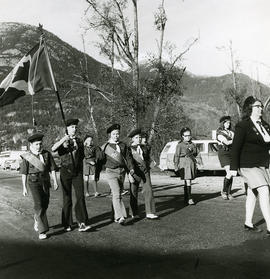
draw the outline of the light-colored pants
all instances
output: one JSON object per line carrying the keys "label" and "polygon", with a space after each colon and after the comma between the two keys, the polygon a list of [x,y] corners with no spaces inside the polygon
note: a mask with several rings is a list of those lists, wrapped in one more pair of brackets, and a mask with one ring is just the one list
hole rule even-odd
{"label": "light-colored pants", "polygon": [[[155,205],[152,188],[150,174],[149,172],[145,174],[145,177],[146,181],[142,183],[142,191],[144,196],[145,202],[145,210],[146,214],[156,213]],[[141,182],[135,181],[134,183],[130,183],[130,205],[131,213],[133,216],[138,215],[138,191],[140,183]]]}
{"label": "light-colored pants", "polygon": [[114,212],[114,216],[115,220],[116,220],[122,217],[127,217],[126,209],[121,196],[121,192],[123,188],[124,184],[125,174],[125,170],[121,168],[114,169],[106,168],[106,172],[107,180],[111,190],[112,194],[112,200]]}

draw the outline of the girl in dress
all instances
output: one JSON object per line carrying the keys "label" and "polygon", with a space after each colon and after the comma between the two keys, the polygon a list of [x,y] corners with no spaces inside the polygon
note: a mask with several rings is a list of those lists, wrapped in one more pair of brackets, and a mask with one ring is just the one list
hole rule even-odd
{"label": "girl in dress", "polygon": [[179,174],[180,178],[185,181],[184,190],[184,201],[189,205],[193,205],[195,204],[192,198],[191,193],[191,180],[195,179],[196,173],[196,160],[195,158],[197,154],[197,149],[195,145],[191,140],[191,132],[190,128],[186,127],[181,130],[181,135],[182,141],[177,144],[174,160],[174,164],[176,173]]}
{"label": "girl in dress", "polygon": [[85,156],[83,164],[83,167],[84,181],[86,192],[85,196],[88,197],[90,196],[89,189],[89,183],[91,180],[93,185],[94,191],[94,197],[98,197],[102,195],[97,191],[97,183],[99,180],[100,173],[99,160],[101,156],[101,149],[93,143],[93,136],[91,135],[86,135],[84,139],[84,152]]}
{"label": "girl in dress", "polygon": [[234,133],[231,129],[231,117],[229,116],[224,116],[220,118],[220,126],[217,130],[217,139],[219,143],[218,157],[221,165],[225,170],[226,171],[226,175],[224,179],[223,188],[221,191],[221,197],[225,200],[229,200],[233,199],[231,192],[232,184],[233,180],[232,176],[230,172],[231,148],[231,147],[234,135]]}

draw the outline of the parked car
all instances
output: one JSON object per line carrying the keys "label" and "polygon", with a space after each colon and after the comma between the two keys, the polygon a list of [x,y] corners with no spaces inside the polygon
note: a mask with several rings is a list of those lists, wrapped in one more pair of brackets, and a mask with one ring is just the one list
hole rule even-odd
{"label": "parked car", "polygon": [[6,170],[10,169],[11,163],[12,163],[16,160],[6,159],[8,160],[5,160],[3,165],[3,169]]}
{"label": "parked car", "polygon": [[[198,154],[196,158],[197,162],[197,167],[199,171],[208,170],[214,171],[223,169],[220,164],[218,157],[218,140],[193,140],[192,142],[195,144],[198,150]],[[179,141],[171,141],[166,144],[162,151],[160,155],[160,162],[159,169],[166,171],[174,171],[174,156],[176,151],[176,147]]]}
{"label": "parked car", "polygon": [[10,169],[13,170],[19,170],[20,168],[20,164],[21,160],[17,159],[18,160],[13,160],[10,164]]}

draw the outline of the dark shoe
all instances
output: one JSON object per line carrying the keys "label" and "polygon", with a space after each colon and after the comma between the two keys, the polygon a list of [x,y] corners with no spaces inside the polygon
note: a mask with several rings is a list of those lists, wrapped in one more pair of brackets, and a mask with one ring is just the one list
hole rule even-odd
{"label": "dark shoe", "polygon": [[245,231],[248,231],[258,233],[262,232],[262,230],[254,225],[252,226],[254,227],[247,226],[245,223],[244,227]]}

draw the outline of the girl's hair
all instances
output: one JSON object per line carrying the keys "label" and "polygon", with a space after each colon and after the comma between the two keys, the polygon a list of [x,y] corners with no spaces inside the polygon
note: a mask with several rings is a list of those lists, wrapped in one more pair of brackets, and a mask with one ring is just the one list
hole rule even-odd
{"label": "girl's hair", "polygon": [[83,142],[84,140],[84,143],[87,138],[92,138],[93,140],[93,136],[89,134],[85,135]]}
{"label": "girl's hair", "polygon": [[185,127],[181,129],[180,133],[181,137],[182,137],[185,132],[188,131],[191,133],[191,129],[189,127]]}
{"label": "girl's hair", "polygon": [[242,119],[245,120],[243,119],[247,119],[251,116],[252,110],[252,105],[257,101],[261,103],[262,103],[261,100],[258,99],[252,96],[250,96],[246,98],[243,105],[242,112]]}
{"label": "girl's hair", "polygon": [[224,130],[224,123],[228,121],[230,121],[230,125],[229,125],[228,129],[231,129],[231,119],[227,118],[225,120],[220,122],[220,124],[218,128],[218,130]]}

